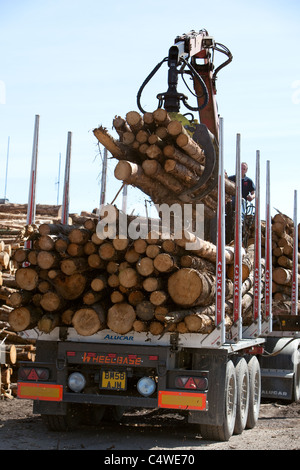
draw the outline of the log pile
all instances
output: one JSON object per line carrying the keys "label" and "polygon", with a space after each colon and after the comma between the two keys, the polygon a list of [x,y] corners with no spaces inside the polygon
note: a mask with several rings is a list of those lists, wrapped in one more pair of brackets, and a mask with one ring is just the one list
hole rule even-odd
{"label": "log pile", "polygon": [[[294,239],[294,223],[292,219],[286,215],[278,211],[278,214],[272,217],[272,284],[273,312],[279,314],[291,313],[292,279],[293,255]],[[298,238],[296,241],[298,252],[298,283],[300,286],[300,224],[298,224]],[[265,223],[263,220],[261,224],[262,234],[262,256],[264,256],[265,236]],[[253,244],[254,237],[248,241]],[[300,314],[300,303],[297,310]]]}
{"label": "log pile", "polygon": [[[292,281],[293,258],[294,236],[294,223],[289,217],[281,213],[277,213],[272,220],[272,248],[273,278],[272,288],[274,301],[273,304],[273,309],[275,313],[289,313],[291,309]],[[298,263],[300,259],[299,226],[298,224],[298,240],[296,240],[296,244],[298,251]],[[300,264],[298,264],[298,284],[300,285]],[[300,313],[300,305],[298,305],[298,313]]]}
{"label": "log pile", "polygon": [[[163,109],[159,108],[152,113],[146,113],[142,115],[135,111],[129,111],[126,115],[126,120],[117,115],[113,121],[113,125],[119,137],[115,139],[101,126],[93,131],[99,142],[119,161],[115,168],[115,177],[119,180],[138,188],[149,196],[155,204],[166,203],[170,205],[175,203],[183,205],[181,196],[184,191],[194,188],[203,172],[205,165],[205,152],[192,138],[181,122],[176,119],[176,113],[168,113]],[[215,185],[203,198],[199,198],[192,202],[194,209],[196,203],[204,205],[205,217],[212,218],[216,215],[217,205],[217,189]],[[225,183],[225,190],[227,202],[235,193],[235,185],[226,176]]]}
{"label": "log pile", "polygon": [[[1,349],[0,374],[0,398],[13,398],[16,394],[16,386],[18,369],[21,361],[35,361],[35,348],[34,341],[21,338],[11,327],[9,323],[9,315],[13,309],[10,299],[15,299],[21,295],[20,290],[16,282],[15,277],[16,268],[22,263],[24,251],[24,242],[28,237],[32,237],[37,229],[37,225],[31,226],[27,226],[27,204],[17,204],[8,203],[4,204],[0,204],[0,337]],[[44,221],[52,222],[58,220],[59,206],[37,205],[36,210],[36,224],[40,224]]]}
{"label": "log pile", "polygon": [[[33,241],[32,249],[24,250],[25,258],[29,265],[25,267],[20,264],[15,276],[19,292],[10,296],[9,301],[13,308],[9,314],[9,324],[15,333],[35,327],[41,332],[48,334],[57,326],[72,326],[79,335],[88,336],[107,328],[124,335],[130,331],[149,332],[154,335],[160,335],[167,331],[210,333],[214,327],[215,277],[216,245],[186,233],[185,237],[173,239],[151,232],[146,239],[117,238],[103,239],[96,230],[97,218],[87,218],[82,226],[75,225],[45,224],[40,225],[38,235]],[[249,321],[253,299],[252,254],[251,247],[243,258],[243,315],[245,323]],[[226,250],[227,275],[226,286],[226,323],[228,328],[232,326],[233,264],[234,252],[229,246]],[[193,251],[186,249],[186,242],[196,242]]]}
{"label": "log pile", "polygon": [[18,370],[20,365],[20,361],[35,361],[35,341],[27,339],[21,338],[17,333],[13,331],[9,323],[9,316],[14,307],[10,307],[9,297],[14,292],[18,292],[17,284],[10,279],[8,284],[16,286],[13,288],[6,288],[5,296],[3,285],[0,289],[1,302],[8,302],[0,305],[0,337],[1,349],[0,372],[0,397],[9,399],[14,397],[16,394]]}

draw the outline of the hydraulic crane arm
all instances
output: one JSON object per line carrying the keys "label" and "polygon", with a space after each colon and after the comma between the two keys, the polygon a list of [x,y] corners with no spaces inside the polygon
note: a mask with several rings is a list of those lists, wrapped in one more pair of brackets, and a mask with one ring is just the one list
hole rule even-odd
{"label": "hydraulic crane arm", "polygon": [[[185,191],[180,195],[183,202],[190,202],[199,200],[211,191],[216,184],[217,178],[217,167],[219,136],[219,119],[216,100],[216,78],[218,71],[232,61],[232,56],[228,48],[218,43],[203,29],[198,32],[193,31],[177,37],[169,50],[168,57],[166,57],[155,67],[142,84],[137,95],[137,103],[140,110],[145,113],[141,105],[141,97],[142,91],[164,62],[168,63],[168,90],[157,95],[159,102],[159,107],[163,107],[170,113],[179,113],[181,101],[189,111],[199,111],[200,124],[195,124],[194,119],[187,128],[193,136],[194,140],[204,149],[206,158],[204,171],[195,187]],[[196,98],[198,106],[191,106],[188,102],[188,97],[177,90],[178,76],[181,76],[188,89]],[[213,61],[215,50],[227,55],[227,60],[215,69]],[[194,92],[189,88],[183,76],[187,74],[193,83]]]}
{"label": "hydraulic crane arm", "polygon": [[[218,71],[232,61],[232,56],[229,50],[221,44],[215,42],[213,38],[209,36],[206,30],[201,30],[198,32],[193,31],[177,37],[174,42],[174,45],[170,47],[168,57],[164,58],[153,70],[148,76],[140,88],[137,97],[137,103],[140,110],[144,113],[140,100],[142,92],[146,85],[158,70],[164,62],[168,62],[169,71],[168,74],[168,90],[157,95],[159,102],[159,107],[163,107],[169,112],[180,112],[180,100],[189,111],[199,111],[200,122],[203,123],[214,136],[218,143],[218,116],[215,96],[216,94],[216,78]],[[178,79],[180,74],[184,80],[184,74],[189,75],[193,82],[197,102],[197,106],[193,106],[189,105],[187,96],[177,91]],[[213,62],[214,51],[218,51],[226,54],[228,58],[225,62],[215,69]],[[202,63],[197,62],[201,59]]]}

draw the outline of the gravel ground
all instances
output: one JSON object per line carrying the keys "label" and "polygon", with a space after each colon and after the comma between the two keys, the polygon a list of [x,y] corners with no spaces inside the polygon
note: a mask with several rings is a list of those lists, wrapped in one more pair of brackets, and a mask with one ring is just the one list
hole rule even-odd
{"label": "gravel ground", "polygon": [[263,402],[261,406],[260,417],[257,425],[254,429],[246,430],[240,435],[235,435],[227,442],[213,442],[202,439],[196,426],[187,424],[184,416],[179,414],[172,414],[165,410],[130,410],[125,414],[121,423],[104,423],[96,427],[81,426],[74,431],[57,433],[49,431],[45,426],[41,416],[32,414],[32,402],[15,398],[11,400],[0,400],[0,450],[100,450],[108,452],[114,452],[119,455],[119,451],[135,451],[139,450],[152,451],[192,452],[203,450],[300,450],[300,402],[289,404],[278,402]]}

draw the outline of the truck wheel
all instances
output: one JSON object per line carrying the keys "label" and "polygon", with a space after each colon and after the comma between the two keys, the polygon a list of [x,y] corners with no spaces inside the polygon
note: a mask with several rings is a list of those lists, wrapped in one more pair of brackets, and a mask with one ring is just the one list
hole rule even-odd
{"label": "truck wheel", "polygon": [[99,425],[102,421],[104,414],[106,410],[106,407],[102,405],[86,405],[83,410],[83,423],[88,425],[95,426]]}
{"label": "truck wheel", "polygon": [[48,429],[48,430],[56,432],[63,432],[68,430],[67,420],[65,415],[42,415],[42,418]]}
{"label": "truck wheel", "polygon": [[237,405],[236,418],[234,430],[234,434],[241,434],[246,426],[248,414],[249,406],[249,374],[247,362],[244,358],[239,358],[236,367],[237,389]]}
{"label": "truck wheel", "polygon": [[120,422],[126,409],[126,407],[120,406],[111,406],[107,407],[106,408],[104,419],[109,422]]}
{"label": "truck wheel", "polygon": [[78,407],[69,406],[67,409],[67,414],[63,415],[42,415],[42,418],[45,423],[50,431],[59,432],[64,432],[74,430],[79,424],[81,419],[81,415],[80,411]]}
{"label": "truck wheel", "polygon": [[258,420],[260,408],[261,392],[261,375],[260,366],[257,357],[253,356],[248,362],[249,380],[249,408],[247,421],[246,426],[247,429],[251,429],[254,428]]}
{"label": "truck wheel", "polygon": [[228,361],[226,366],[225,389],[225,396],[223,397],[225,400],[223,423],[222,425],[212,425],[200,424],[200,432],[203,438],[209,440],[224,441],[228,441],[232,435],[234,430],[236,415],[237,389],[236,371],[232,361]]}

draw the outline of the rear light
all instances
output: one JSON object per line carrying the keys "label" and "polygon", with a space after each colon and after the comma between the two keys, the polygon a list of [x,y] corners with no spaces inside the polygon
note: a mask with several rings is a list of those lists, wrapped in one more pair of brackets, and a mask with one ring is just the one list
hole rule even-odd
{"label": "rear light", "polygon": [[175,386],[176,388],[193,390],[203,390],[201,391],[207,390],[208,386],[208,381],[206,377],[184,376],[177,376],[175,379]]}
{"label": "rear light", "polygon": [[48,369],[46,368],[36,368],[20,367],[19,370],[18,376],[20,380],[35,381],[44,380],[42,381],[46,381],[50,378],[50,373]]}
{"label": "rear light", "polygon": [[156,355],[150,355],[149,358],[150,361],[157,361],[158,360],[158,356]]}

